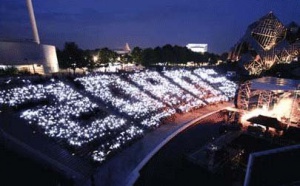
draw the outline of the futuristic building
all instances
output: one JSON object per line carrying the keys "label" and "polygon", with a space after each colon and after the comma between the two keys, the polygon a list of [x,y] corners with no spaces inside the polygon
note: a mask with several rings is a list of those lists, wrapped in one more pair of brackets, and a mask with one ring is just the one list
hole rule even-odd
{"label": "futuristic building", "polygon": [[14,66],[20,70],[24,70],[28,71],[32,73],[44,74],[55,73],[59,71],[58,61],[57,58],[55,46],[49,45],[40,44],[40,41],[37,27],[35,19],[34,12],[31,0],[26,0],[28,10],[30,18],[33,35],[33,41],[24,40],[20,41],[21,40],[10,41],[12,40],[0,40],[0,54],[1,58],[0,61],[0,65],[9,66]]}
{"label": "futuristic building", "polygon": [[298,25],[293,22],[285,27],[279,20],[272,12],[269,13],[250,25],[249,26],[245,34],[241,39],[235,46],[230,53],[229,58],[232,61],[236,61],[240,62],[249,73],[251,75],[258,75],[267,70],[271,68],[274,64],[283,63],[289,63],[298,58],[300,47],[300,30]]}
{"label": "futuristic building", "polygon": [[267,51],[269,50],[281,41],[282,41],[286,34],[286,31],[282,23],[271,13],[269,13],[269,14],[260,19],[260,21],[256,23],[257,25],[253,28],[251,33],[252,37],[256,40],[263,50]]}
{"label": "futuristic building", "polygon": [[203,44],[189,43],[191,44],[187,44],[186,47],[192,51],[194,52],[198,52],[203,53],[207,52],[208,48],[208,44]]}

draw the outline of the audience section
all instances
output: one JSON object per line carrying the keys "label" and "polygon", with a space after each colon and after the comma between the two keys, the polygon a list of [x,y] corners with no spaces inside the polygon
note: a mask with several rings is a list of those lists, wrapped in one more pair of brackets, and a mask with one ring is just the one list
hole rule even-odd
{"label": "audience section", "polygon": [[22,83],[13,85],[0,91],[0,112],[8,112],[17,113],[28,125],[33,126],[41,133],[55,140],[64,148],[69,149],[76,154],[89,157],[96,162],[102,163],[110,156],[129,145],[135,140],[143,136],[149,131],[154,129],[167,122],[171,123],[177,113],[190,112],[206,105],[230,100],[234,97],[237,86],[234,82],[228,80],[211,69],[200,68],[193,70],[168,70],[160,72],[147,70],[135,73],[97,73],[79,77],[71,81],[54,79],[39,83],[35,83],[25,79]]}

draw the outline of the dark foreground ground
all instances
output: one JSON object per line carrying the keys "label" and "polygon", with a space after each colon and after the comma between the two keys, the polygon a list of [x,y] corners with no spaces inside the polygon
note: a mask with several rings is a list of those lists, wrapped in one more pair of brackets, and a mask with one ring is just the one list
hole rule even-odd
{"label": "dark foreground ground", "polygon": [[9,150],[5,149],[1,145],[0,156],[0,171],[1,177],[0,175],[1,182],[0,182],[2,186],[17,186],[21,185],[28,186],[56,186],[54,185],[71,186],[73,181],[66,179],[56,172],[54,172],[45,166],[38,164],[30,159],[17,154]]}
{"label": "dark foreground ground", "polygon": [[[189,129],[176,137],[154,156],[141,171],[141,175],[135,186],[144,185],[197,185],[205,183],[205,185],[225,185],[224,178],[216,178],[197,166],[188,162],[185,158],[185,154],[195,150],[214,137],[218,136],[218,130],[221,123],[214,124],[212,123],[207,123],[203,124],[200,124]],[[0,154],[1,158],[0,162],[1,179],[1,183],[5,185],[29,185],[33,186],[48,185],[50,186],[61,185],[71,186],[73,184],[71,180],[66,179],[58,173],[42,165],[36,163],[30,159],[17,154],[14,152],[1,148]]]}
{"label": "dark foreground ground", "polygon": [[[99,174],[94,176],[95,181],[95,185],[122,185],[127,185],[122,183],[126,183],[126,178],[129,174],[143,158],[147,154],[160,143],[160,141],[177,129],[183,126],[189,121],[212,111],[217,110],[226,105],[208,107],[192,113],[188,113],[177,118],[175,123],[165,125],[156,130],[123,151],[104,164],[100,167]],[[180,175],[181,184],[187,179],[192,180],[191,176],[195,175],[195,177],[200,178],[194,170],[193,166],[184,161],[184,154],[197,149],[208,141],[214,136],[218,135],[219,124],[215,124],[222,117],[213,115],[203,120],[193,130],[187,129],[192,133],[187,135],[183,132],[169,142],[163,149],[170,149],[170,153],[160,157],[162,153],[164,150],[159,151],[157,155],[149,162],[157,161],[155,157],[159,156],[160,162],[167,160],[161,164],[170,167],[179,167],[180,171],[174,169],[175,173],[170,170],[171,176],[165,173],[165,167],[158,167],[158,169],[153,169],[154,173],[159,173],[163,179],[152,180],[165,185],[175,175]],[[4,149],[5,140],[2,139],[0,145],[0,169],[1,173],[0,185],[47,185],[51,186],[62,185],[74,185],[74,180],[64,177],[61,172],[57,172],[46,164],[40,163],[44,161],[36,162],[36,159],[30,155],[16,152]],[[28,136],[24,135],[25,129],[21,133],[25,141],[31,140],[35,140],[34,144],[52,144],[51,141],[47,143],[36,141],[42,138],[36,138],[37,134],[33,135],[29,135],[30,130],[28,129]],[[50,146],[46,145],[47,155],[53,154]],[[142,175],[136,184],[140,183],[143,184],[142,180],[149,180]],[[132,164],[122,160],[131,160],[132,158],[136,160]],[[152,185],[152,182],[143,182],[147,185]],[[176,138],[184,140],[177,143]],[[180,164],[173,164],[174,160]],[[186,171],[191,170],[192,175]],[[8,130],[16,132],[20,130]],[[153,185],[161,185],[154,182]],[[87,185],[94,185],[91,182]],[[198,183],[204,181],[200,179]],[[203,176],[205,182],[206,176]],[[61,159],[62,163],[66,162]],[[112,171],[107,173],[107,170]],[[31,136],[30,139],[26,137]],[[128,164],[132,166],[127,167]],[[13,127],[12,125],[6,125]],[[176,142],[173,144],[173,140]],[[204,173],[200,175],[206,175]],[[152,177],[151,179],[157,179]],[[138,149],[141,151],[136,151]],[[146,168],[141,171],[146,170]]]}
{"label": "dark foreground ground", "polygon": [[198,149],[212,139],[219,136],[219,127],[223,122],[221,116],[219,117],[210,117],[200,122],[199,124],[192,126],[184,131],[174,138],[159,151],[144,167],[140,172],[140,177],[134,185],[137,186],[166,186],[205,185],[233,185],[234,177],[227,175],[220,175],[216,176],[211,174],[203,168],[189,162],[186,158],[188,154]]}

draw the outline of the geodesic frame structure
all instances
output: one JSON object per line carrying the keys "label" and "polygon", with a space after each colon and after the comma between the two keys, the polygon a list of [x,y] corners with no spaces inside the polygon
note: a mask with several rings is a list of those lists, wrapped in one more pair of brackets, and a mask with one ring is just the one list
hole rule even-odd
{"label": "geodesic frame structure", "polygon": [[[289,95],[291,99],[293,99],[291,106],[291,110],[290,115],[288,119],[289,123],[300,124],[300,81],[294,80],[290,80],[295,84],[293,85],[289,82],[285,81],[286,79],[270,77],[266,77],[247,81],[240,85],[238,92],[237,99],[237,108],[242,110],[249,111],[256,108],[263,108],[269,110],[273,108],[274,104],[279,100]],[[280,85],[273,85],[272,82],[278,83]],[[261,83],[266,80],[266,84]],[[259,82],[259,87],[258,85]]]}
{"label": "geodesic frame structure", "polygon": [[250,75],[258,75],[265,71],[270,69],[274,64],[285,63],[289,63],[299,56],[300,53],[300,26],[299,26],[294,23],[294,28],[299,31],[291,33],[291,27],[285,27],[274,14],[270,12],[249,26],[247,31],[245,35],[230,54],[229,58],[234,61],[238,61],[247,53],[252,53],[252,58],[248,58],[244,61],[244,68],[248,71]]}
{"label": "geodesic frame structure", "polygon": [[286,30],[283,24],[276,18],[272,12],[270,12],[270,13],[263,17],[258,21],[257,26],[253,29],[251,33],[252,37],[256,40],[264,51],[268,51],[285,38],[286,32]]}

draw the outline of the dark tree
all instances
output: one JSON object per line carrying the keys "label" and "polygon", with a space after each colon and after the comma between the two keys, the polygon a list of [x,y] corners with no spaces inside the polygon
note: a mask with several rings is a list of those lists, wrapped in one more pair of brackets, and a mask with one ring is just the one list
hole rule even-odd
{"label": "dark tree", "polygon": [[152,48],[148,48],[144,50],[143,49],[142,60],[142,65],[147,66],[149,66],[155,63],[155,59],[154,61],[155,58],[154,53]]}
{"label": "dark tree", "polygon": [[134,47],[131,53],[132,59],[133,62],[139,64],[143,63],[142,62],[142,52],[143,52],[141,48],[137,47]]}
{"label": "dark tree", "polygon": [[163,61],[166,62],[174,63],[176,60],[175,53],[172,46],[169,44],[168,44],[162,47],[162,53]]}
{"label": "dark tree", "polygon": [[76,68],[81,68],[86,66],[87,64],[87,62],[85,61],[83,49],[82,51],[75,42],[66,42],[62,51],[58,50],[58,56],[59,64],[60,68],[71,68],[74,70],[74,74]]}
{"label": "dark tree", "polygon": [[100,66],[102,64],[109,64],[107,63],[112,62],[116,60],[117,56],[117,54],[113,51],[105,47],[106,48],[103,48],[99,51],[98,56],[99,56],[98,61],[98,63],[96,63],[96,66]]}
{"label": "dark tree", "polygon": [[220,59],[220,60],[225,61],[227,61],[228,57],[228,53],[226,52],[225,52],[221,54]]}

